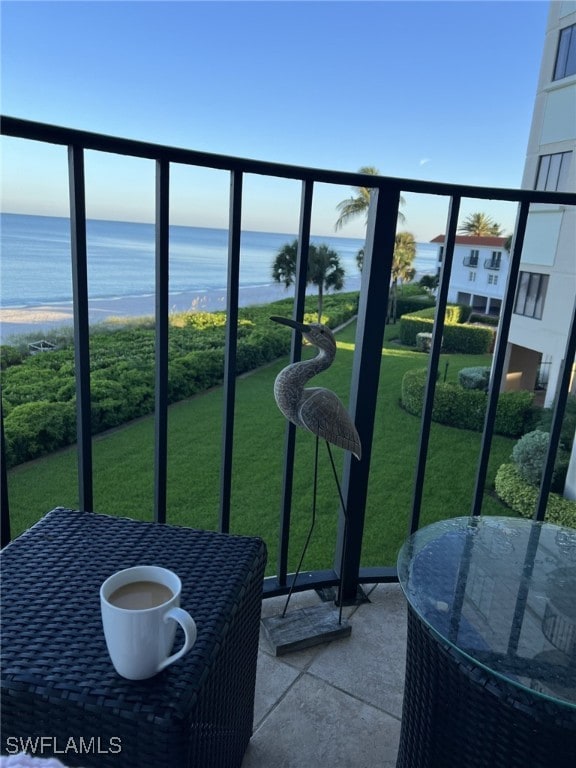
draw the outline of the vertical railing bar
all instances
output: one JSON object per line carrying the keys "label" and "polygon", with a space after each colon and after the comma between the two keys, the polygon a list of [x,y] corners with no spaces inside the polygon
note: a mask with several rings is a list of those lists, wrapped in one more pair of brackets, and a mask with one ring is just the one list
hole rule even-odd
{"label": "vertical railing bar", "polygon": [[169,184],[170,166],[168,161],[160,159],[156,163],[156,198],[155,257],[155,330],[156,334],[155,375],[155,447],[154,470],[154,522],[165,523],[167,514],[167,457],[168,385],[169,329]]}
{"label": "vertical railing bar", "polygon": [[418,528],[419,524],[428,451],[437,374],[441,349],[449,285],[456,239],[457,226],[461,199],[455,195],[451,200],[448,214],[444,253],[441,270],[431,346],[427,380],[424,397],[419,440],[418,457],[414,481],[412,507],[408,533],[413,534]]}
{"label": "vertical railing bar", "polygon": [[79,505],[85,511],[93,511],[93,479],[91,422],[90,361],[88,284],[84,156],[82,147],[71,145],[68,150],[71,238],[72,280],[76,391],[78,474],[78,483]]}
{"label": "vertical railing bar", "polygon": [[[285,429],[284,446],[284,463],[281,497],[277,575],[279,586],[285,586],[287,582],[291,513],[296,437],[296,426],[288,422]],[[313,181],[302,181],[299,230],[296,267],[296,275],[295,296],[292,316],[294,320],[301,321],[304,315],[306,295],[309,247],[310,241],[313,192]],[[300,333],[293,333],[291,341],[290,362],[298,362],[301,358],[302,341]]]}
{"label": "vertical railing bar", "polygon": [[11,534],[9,504],[7,478],[6,460],[5,462],[6,453],[2,399],[0,387],[0,450],[2,459],[0,462],[0,549],[5,546],[11,541]]}
{"label": "vertical railing bar", "polygon": [[361,558],[374,429],[374,414],[376,413],[389,290],[391,279],[400,196],[400,189],[395,185],[387,184],[371,194],[364,255],[349,403],[349,411],[358,431],[362,447],[362,457],[359,461],[346,451],[344,455],[342,493],[349,521],[347,527],[343,510],[340,511],[337,543],[333,568],[342,578],[342,602],[348,603],[356,599]]}
{"label": "vertical railing bar", "polygon": [[534,519],[540,521],[544,520],[556,457],[561,434],[563,417],[564,416],[576,350],[576,301],[575,301],[567,340],[565,353],[562,363],[558,380],[549,440],[544,470],[542,475],[538,498],[534,514]]}
{"label": "vertical railing bar", "polygon": [[510,327],[524,239],[529,209],[529,203],[525,202],[520,205],[518,212],[511,257],[505,293],[504,305],[501,309],[501,314],[493,357],[483,431],[471,511],[471,515],[476,516],[481,514],[482,505],[496,415],[500,391]]}
{"label": "vertical railing bar", "polygon": [[229,223],[226,326],[224,374],[224,392],[221,461],[220,498],[220,509],[219,530],[224,533],[228,533],[230,529],[230,521],[232,474],[235,403],[238,319],[240,256],[243,174],[239,171],[232,171],[230,178],[230,198]]}

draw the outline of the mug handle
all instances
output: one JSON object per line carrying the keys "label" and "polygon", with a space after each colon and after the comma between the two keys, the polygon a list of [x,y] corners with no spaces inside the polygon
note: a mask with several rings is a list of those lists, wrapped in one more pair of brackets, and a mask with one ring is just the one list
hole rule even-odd
{"label": "mug handle", "polygon": [[163,621],[173,620],[180,624],[184,632],[185,638],[182,648],[177,652],[168,657],[158,665],[157,671],[159,672],[179,659],[192,648],[196,640],[197,634],[197,630],[195,622],[189,613],[178,607],[173,607],[163,615]]}

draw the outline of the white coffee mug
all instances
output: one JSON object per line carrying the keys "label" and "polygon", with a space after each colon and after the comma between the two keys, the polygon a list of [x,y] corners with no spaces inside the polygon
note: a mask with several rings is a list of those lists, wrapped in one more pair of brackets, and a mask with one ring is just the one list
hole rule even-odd
{"label": "white coffee mug", "polygon": [[[150,678],[179,659],[193,647],[197,634],[196,624],[191,616],[180,607],[181,581],[175,573],[162,567],[143,565],[116,572],[103,583],[100,589],[101,615],[107,647],[114,667],[121,676],[131,680],[140,680]],[[182,628],[185,636],[182,648],[170,656],[178,623]]]}

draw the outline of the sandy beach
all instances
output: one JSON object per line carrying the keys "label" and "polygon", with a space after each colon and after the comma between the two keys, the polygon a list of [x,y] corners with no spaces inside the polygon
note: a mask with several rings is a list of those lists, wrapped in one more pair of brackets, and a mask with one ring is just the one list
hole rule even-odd
{"label": "sandy beach", "polygon": [[[42,340],[51,330],[73,325],[73,310],[71,302],[65,302],[20,308],[0,307],[0,343],[9,343],[15,336],[34,334],[37,340]],[[154,315],[154,295],[114,298],[108,299],[91,299],[89,303],[89,321],[91,325],[104,322],[112,318],[144,317]],[[226,309],[226,291],[222,289],[205,292],[190,291],[170,295],[169,303],[170,311],[176,313],[190,310],[203,311],[213,311]],[[292,296],[292,289],[286,289],[281,284],[255,287],[241,287],[239,293],[239,306],[265,304]],[[347,290],[358,290],[359,280],[351,280]]]}

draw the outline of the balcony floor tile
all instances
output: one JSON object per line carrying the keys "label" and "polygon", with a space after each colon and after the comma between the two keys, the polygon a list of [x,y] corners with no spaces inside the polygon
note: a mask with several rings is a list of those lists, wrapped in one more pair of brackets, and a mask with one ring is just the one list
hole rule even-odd
{"label": "balcony floor tile", "polygon": [[[352,636],[279,657],[274,656],[265,638],[261,636],[256,689],[254,734],[241,768],[295,768],[315,766],[370,768],[375,765],[394,768],[399,739],[406,641],[406,614],[404,598],[398,584],[366,587],[370,602],[344,610],[352,626]],[[321,603],[315,591],[293,595],[288,610]],[[265,616],[281,613],[286,598],[264,600],[262,612]]]}

